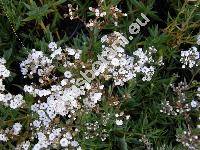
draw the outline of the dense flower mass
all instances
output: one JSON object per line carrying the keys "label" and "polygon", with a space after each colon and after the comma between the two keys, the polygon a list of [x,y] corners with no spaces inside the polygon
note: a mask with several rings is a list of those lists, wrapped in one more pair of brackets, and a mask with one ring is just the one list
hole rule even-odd
{"label": "dense flower mass", "polygon": [[[67,0],[29,0],[24,1],[20,0],[0,0],[1,13],[0,18],[0,140],[0,150],[103,150],[186,150],[199,150],[200,146],[200,53],[199,12],[200,0],[195,0],[169,0],[165,1],[153,0]],[[161,5],[165,2],[165,8]]]}
{"label": "dense flower mass", "polygon": [[140,73],[144,76],[142,79],[144,81],[150,81],[154,73],[154,66],[149,65],[153,62],[155,66],[157,62],[153,60],[152,55],[152,54],[156,53],[157,50],[153,47],[149,47],[149,49],[148,50],[144,52],[142,48],[137,49],[139,50],[134,51],[132,56],[127,55],[125,52],[125,46],[129,43],[127,39],[121,34],[117,32],[114,32],[114,33],[108,36],[106,35],[102,37],[101,42],[103,43],[102,47],[102,51],[101,55],[98,56],[98,61],[102,62],[104,63],[99,64],[99,69],[94,72],[97,76],[104,73],[104,76],[108,76],[114,79],[115,86],[116,85],[124,85],[124,83],[136,77],[136,75]]}
{"label": "dense flower mass", "polygon": [[11,107],[12,109],[16,109],[17,108],[22,107],[22,106],[24,103],[23,96],[21,94],[13,95],[5,90],[5,85],[3,84],[3,80],[8,77],[10,76],[10,71],[6,69],[5,62],[6,64],[6,60],[4,58],[0,58],[0,103],[4,104],[3,105]]}
{"label": "dense flower mass", "polygon": [[198,66],[199,64],[200,55],[196,47],[192,47],[187,51],[181,51],[181,57],[183,57],[179,60],[183,63],[182,68],[185,68],[185,66],[189,66],[189,68],[191,68],[195,66]]}
{"label": "dense flower mass", "polygon": [[[149,47],[149,49],[145,51],[141,48],[135,51],[131,57],[125,53],[125,47],[129,42],[123,35],[117,32],[111,33],[113,34],[103,36],[101,40],[102,44],[102,51],[98,57],[97,61],[92,62],[92,67],[90,59],[88,62],[82,62],[80,58],[83,51],[67,47],[65,48],[58,47],[56,43],[54,42],[49,43],[49,53],[45,54],[44,52],[33,49],[26,60],[22,61],[20,65],[22,74],[23,74],[24,78],[32,80],[33,79],[38,80],[29,85],[28,84],[24,86],[24,92],[25,92],[35,97],[35,101],[31,107],[32,114],[38,116],[29,124],[33,132],[32,139],[37,139],[37,143],[33,147],[34,150],[45,148],[59,143],[61,147],[72,147],[77,149],[81,149],[79,144],[67,128],[61,128],[53,122],[60,116],[68,119],[69,124],[73,124],[73,122],[77,120],[79,113],[97,108],[103,96],[106,92],[102,83],[100,82],[112,79],[115,86],[120,85],[122,86],[126,82],[137,77],[137,73],[143,75],[142,81],[150,81],[154,73],[155,67],[158,63],[153,59],[152,55],[158,51],[153,47]],[[2,93],[2,101],[4,101],[4,105],[10,105],[10,107],[14,109],[20,107],[24,103],[22,95],[13,96],[9,93],[5,95]],[[86,76],[81,77],[82,71],[78,74],[74,73],[81,65],[89,67],[81,69],[86,72],[91,68],[93,78],[92,79]],[[9,76],[10,72],[4,67],[5,61],[3,58],[1,61],[1,69],[2,79]],[[12,129],[13,135],[19,135],[22,127],[20,123],[15,123]],[[120,119],[118,114],[116,117],[116,125],[121,126],[131,117],[127,115],[125,120],[122,118],[123,112]],[[17,146],[25,149],[30,146],[30,141],[25,141],[20,145]],[[1,132],[1,141],[7,141],[6,133]],[[107,136],[106,131],[100,139],[105,140]],[[86,134],[89,139],[93,137]],[[74,132],[80,132],[77,128]],[[1,90],[5,90],[3,86]],[[96,80],[99,77],[100,81]]]}
{"label": "dense flower mass", "polygon": [[[103,83],[107,81],[113,81],[113,86],[124,86],[127,81],[134,80],[138,77],[145,81],[150,81],[155,73],[156,68],[163,64],[162,59],[156,59],[157,50],[153,45],[146,50],[139,48],[130,55],[126,54],[125,48],[130,43],[120,32],[115,32],[108,35],[104,35],[101,39],[102,45],[102,49],[100,53],[97,57],[97,61],[90,59],[85,62],[81,61],[82,50],[67,47],[63,48],[59,47],[54,41],[48,44],[49,51],[46,53],[33,49],[28,56],[20,65],[22,74],[26,80],[30,80],[31,84],[24,85],[23,91],[32,96],[34,100],[30,108],[33,118],[29,125],[32,131],[31,138],[17,145],[17,149],[29,149],[31,146],[33,150],[45,149],[51,147],[58,148],[81,149],[81,145],[76,139],[76,135],[80,134],[81,128],[70,128],[74,123],[80,119],[80,114],[86,114],[99,109],[100,101],[105,98],[107,92]],[[188,102],[185,92],[189,88],[186,84],[181,82],[177,87],[171,86],[173,90],[177,95],[179,99],[178,103],[182,103],[180,108],[167,100],[162,103],[163,107],[160,111],[169,115],[176,115],[187,113],[193,110],[199,110],[200,103],[194,99]],[[114,119],[112,124],[120,127],[124,126],[130,118],[130,115],[125,115],[123,111],[113,116],[109,114],[102,116],[103,120],[103,125],[99,121],[85,123],[87,130],[83,132],[86,139],[91,139],[95,136],[99,137],[103,142],[108,138],[108,131],[104,128],[102,133],[97,131],[102,127],[106,127],[112,117]],[[5,87],[2,80],[9,77],[10,73],[5,66],[6,61],[2,58],[0,62],[1,88],[0,102],[5,105],[15,109],[26,105],[21,94],[13,95],[9,93],[5,93]],[[199,53],[196,47],[192,47],[190,50],[181,52],[181,62],[184,63],[183,68],[189,65],[189,67],[198,66],[197,62],[199,58]],[[15,136],[19,135],[24,127],[17,121],[12,128],[8,128],[0,132],[0,141],[6,142],[10,138],[9,134],[11,133]],[[116,110],[121,102],[116,99],[111,104]],[[58,124],[62,119],[66,120],[66,126],[59,126]],[[35,139],[37,143],[31,144]],[[77,69],[82,71],[77,73]],[[89,72],[92,76],[87,76]],[[177,138],[178,142],[182,139]],[[92,135],[95,130],[96,134]],[[197,92],[200,91],[198,87]]]}
{"label": "dense flower mass", "polygon": [[[77,128],[73,129],[56,124],[62,120],[59,119],[65,119],[68,127],[72,126],[79,118],[80,113],[87,113],[99,108],[100,102],[104,99],[107,92],[103,83],[106,81],[113,81],[113,86],[124,86],[126,82],[142,77],[142,81],[150,81],[155,73],[156,68],[163,64],[162,60],[156,59],[157,50],[153,45],[146,50],[139,48],[132,53],[132,55],[127,55],[125,49],[129,42],[120,32],[115,32],[108,35],[104,35],[101,39],[102,45],[102,49],[96,61],[90,59],[84,63],[81,59],[82,50],[67,47],[63,48],[59,47],[54,41],[48,44],[49,52],[45,53],[34,49],[29,53],[27,58],[20,64],[22,74],[26,80],[29,80],[33,83],[24,85],[23,91],[34,98],[33,104],[30,107],[33,118],[29,125],[32,131],[31,138],[17,145],[16,149],[29,149],[31,146],[33,150],[45,149],[50,147],[59,148],[59,147],[80,150],[81,146],[76,139],[76,135],[83,129]],[[177,87],[171,86],[174,92],[176,92],[179,99],[178,103],[181,103],[181,108],[168,101],[162,103],[163,107],[160,111],[169,115],[177,115],[187,113],[193,110],[199,110],[200,103],[194,99],[188,102],[185,92],[189,88],[186,84],[181,82]],[[84,132],[86,139],[91,139],[95,136],[99,137],[104,142],[108,136],[108,132],[105,128],[102,133],[97,133],[91,136],[92,132],[100,130],[100,126],[106,127],[110,119],[115,118],[112,123],[119,127],[123,127],[130,118],[130,115],[124,115],[124,111],[113,116],[107,115],[103,115],[103,122],[102,126],[99,121],[94,123],[90,122],[86,123],[87,132]],[[6,60],[0,58],[1,89],[0,102],[6,106],[10,106],[13,110],[26,105],[21,94],[15,95],[5,92],[5,87],[2,82],[5,78],[9,77],[10,73],[5,66]],[[184,69],[188,64],[189,67],[198,66],[199,53],[196,47],[192,47],[187,51],[181,51],[181,60]],[[8,128],[0,132],[0,141],[7,142],[10,138],[11,132],[14,136],[18,136],[23,128],[22,124],[16,122],[12,128]],[[110,104],[117,108],[121,102],[117,100]],[[181,138],[177,136],[177,140],[181,142]],[[35,139],[37,142],[32,145],[32,143]],[[81,70],[78,74],[76,70]],[[92,76],[87,76],[89,72]],[[197,92],[200,91],[198,87]]]}

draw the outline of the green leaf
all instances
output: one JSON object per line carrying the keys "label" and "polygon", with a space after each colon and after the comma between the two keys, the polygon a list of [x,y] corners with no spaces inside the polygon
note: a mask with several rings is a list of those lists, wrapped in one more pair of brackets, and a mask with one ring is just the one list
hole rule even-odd
{"label": "green leaf", "polygon": [[11,56],[13,51],[11,47],[10,49],[4,51],[3,57],[7,60],[9,60],[9,59]]}
{"label": "green leaf", "polygon": [[119,148],[121,150],[128,150],[127,142],[126,141],[125,137],[117,139],[120,141],[118,141],[119,143],[118,142]]}

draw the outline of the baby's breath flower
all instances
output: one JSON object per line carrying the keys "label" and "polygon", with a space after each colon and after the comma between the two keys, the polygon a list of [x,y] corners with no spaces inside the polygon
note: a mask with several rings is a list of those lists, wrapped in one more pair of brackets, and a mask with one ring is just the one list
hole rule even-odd
{"label": "baby's breath flower", "polygon": [[191,68],[195,66],[198,66],[199,64],[198,65],[199,61],[199,52],[198,52],[196,47],[191,47],[189,50],[185,51],[181,51],[181,58],[180,60],[182,64],[183,62],[182,68],[186,68],[184,67],[189,66],[189,68]]}
{"label": "baby's breath flower", "polygon": [[22,126],[20,123],[15,123],[13,126],[13,133],[14,135],[18,135],[21,130]]}
{"label": "baby's breath flower", "polygon": [[192,100],[191,105],[193,108],[197,107],[197,102],[194,100]]}
{"label": "baby's breath flower", "polygon": [[116,125],[120,126],[123,125],[123,121],[121,120],[116,120]]}
{"label": "baby's breath flower", "polygon": [[71,78],[72,76],[71,72],[70,71],[66,71],[64,74],[65,77],[67,78]]}
{"label": "baby's breath flower", "polygon": [[4,134],[0,132],[0,141],[6,142],[8,139],[6,135],[7,134]]}
{"label": "baby's breath flower", "polygon": [[67,147],[70,143],[67,138],[62,138],[60,141],[60,145],[63,147]]}
{"label": "baby's breath flower", "polygon": [[51,42],[50,44],[49,42],[48,48],[49,46],[49,50],[50,48],[53,52],[56,48],[57,50],[57,44],[55,42]]}

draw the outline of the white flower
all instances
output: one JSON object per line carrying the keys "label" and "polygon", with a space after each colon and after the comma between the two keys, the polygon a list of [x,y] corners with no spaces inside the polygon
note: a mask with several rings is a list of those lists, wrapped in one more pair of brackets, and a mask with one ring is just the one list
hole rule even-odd
{"label": "white flower", "polygon": [[[0,93],[0,102],[5,100],[5,95]],[[7,100],[7,99],[6,98],[6,100]]]}
{"label": "white flower", "polygon": [[123,121],[121,120],[116,120],[116,125],[120,126],[123,125]]}
{"label": "white flower", "polygon": [[75,55],[75,53],[76,53],[74,49],[70,48],[66,48],[66,52],[67,51],[69,55]]}
{"label": "white flower", "polygon": [[37,135],[38,140],[42,142],[42,141],[46,141],[47,139],[46,135],[42,132],[38,132]]}
{"label": "white flower", "polygon": [[76,58],[74,59],[80,59],[80,54],[78,53],[76,53],[74,57]]}
{"label": "white flower", "polygon": [[68,138],[62,138],[60,141],[60,145],[63,147],[67,147],[70,143],[67,139]]}
{"label": "white flower", "polygon": [[82,150],[82,148],[80,146],[76,149],[78,150]]}
{"label": "white flower", "polygon": [[36,144],[35,144],[32,150],[40,150],[42,148],[40,144],[38,143]]}
{"label": "white flower", "polygon": [[6,69],[6,66],[4,65],[6,62],[7,61],[3,58],[0,58],[0,76],[4,77],[5,78],[10,76],[10,71]]}
{"label": "white flower", "polygon": [[64,74],[65,77],[67,78],[71,78],[72,76],[71,72],[70,71],[66,71]]}
{"label": "white flower", "polygon": [[91,89],[91,85],[87,82],[85,83],[85,87],[88,91],[89,90]]}
{"label": "white flower", "polygon": [[126,118],[126,120],[129,120],[130,119],[130,115],[127,115]]}
{"label": "white flower", "polygon": [[61,55],[62,51],[62,49],[60,48],[58,49],[57,49],[51,54],[51,58],[55,58],[58,54],[58,56]]}
{"label": "white flower", "polygon": [[16,123],[13,125],[13,129],[14,135],[18,135],[21,130],[22,126],[20,123]]}
{"label": "white flower", "polygon": [[23,150],[28,150],[30,145],[30,142],[28,141],[24,141],[22,144],[22,146]]}
{"label": "white flower", "polygon": [[80,144],[76,141],[72,141],[71,144],[71,146],[76,147]]}
{"label": "white flower", "polygon": [[96,102],[100,100],[102,95],[102,93],[94,93],[93,95],[92,93],[90,97],[92,101]]}
{"label": "white flower", "polygon": [[33,88],[32,86],[25,85],[24,87],[24,91],[30,93],[32,93],[34,89]]}
{"label": "white flower", "polygon": [[108,40],[108,36],[106,35],[104,35],[101,39],[101,43],[102,43]]}
{"label": "white flower", "polygon": [[33,123],[34,127],[38,128],[39,126],[40,128],[41,123],[42,122],[38,120],[34,120]]}
{"label": "white flower", "polygon": [[119,66],[119,60],[117,58],[113,58],[111,62],[111,64],[115,66]]}
{"label": "white flower", "polygon": [[62,87],[63,86],[67,85],[67,80],[65,79],[64,78],[61,82]]}
{"label": "white flower", "polygon": [[15,96],[14,99],[13,98],[10,102],[10,107],[14,109],[18,108],[22,106],[24,102],[23,97],[21,94],[19,94]]}
{"label": "white flower", "polygon": [[50,42],[48,46],[53,52],[56,48],[57,50],[57,44],[54,42],[51,42],[51,44]]}
{"label": "white flower", "polygon": [[89,7],[89,10],[92,11],[94,9],[91,7]]}
{"label": "white flower", "polygon": [[2,141],[6,142],[8,139],[6,136],[6,134],[0,133],[0,141]]}
{"label": "white flower", "polygon": [[102,17],[106,16],[106,12],[103,12],[99,15]]}
{"label": "white flower", "polygon": [[73,139],[72,138],[72,136],[70,132],[67,132],[65,135],[65,137],[69,140]]}
{"label": "white flower", "polygon": [[191,105],[191,107],[195,108],[196,106],[197,108],[197,102],[194,100],[192,100]]}
{"label": "white flower", "polygon": [[199,53],[196,47],[195,48],[194,46],[189,49],[190,50],[185,51],[181,51],[181,57],[180,62],[183,63],[182,68],[185,68],[186,66],[190,66],[188,67],[191,68],[195,66],[198,66],[199,58]]}
{"label": "white flower", "polygon": [[56,138],[56,135],[53,133],[52,132],[49,136],[49,140],[52,141]]}

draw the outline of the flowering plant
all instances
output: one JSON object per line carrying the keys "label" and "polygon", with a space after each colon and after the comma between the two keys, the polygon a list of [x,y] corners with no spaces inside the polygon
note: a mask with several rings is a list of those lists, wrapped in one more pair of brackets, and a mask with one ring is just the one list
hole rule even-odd
{"label": "flowering plant", "polygon": [[[199,50],[200,36],[198,29],[199,1],[189,1],[181,2],[171,1],[163,9],[167,12],[163,17],[159,2],[153,0],[145,1],[130,0],[124,1],[120,0],[79,1],[54,0],[41,1],[11,1],[1,0],[3,14],[0,18],[0,26],[2,30],[0,36],[0,48],[4,51],[0,51],[0,149],[32,150],[53,149],[85,150],[90,149],[116,149],[123,150],[134,149],[157,150],[188,149],[197,150],[200,146],[199,138],[200,128],[200,91],[199,72],[200,54]],[[8,32],[9,23],[16,39],[11,40],[9,36],[12,32]],[[137,31],[137,35],[133,35],[133,26]],[[175,15],[169,15],[173,11]]]}

